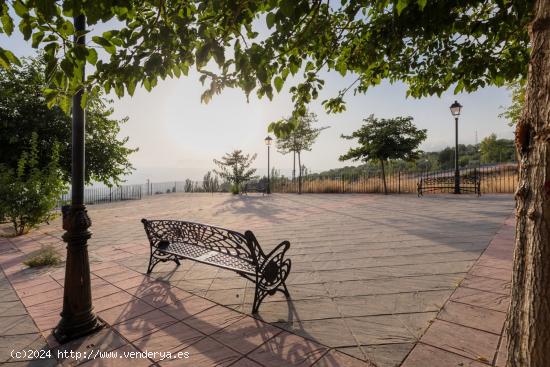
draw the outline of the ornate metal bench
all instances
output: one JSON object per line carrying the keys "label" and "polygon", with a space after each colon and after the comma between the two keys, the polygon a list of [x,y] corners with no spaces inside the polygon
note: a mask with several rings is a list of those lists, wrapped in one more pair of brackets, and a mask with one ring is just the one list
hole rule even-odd
{"label": "ornate metal bench", "polygon": [[249,192],[255,192],[262,193],[262,196],[266,194],[267,191],[265,185],[264,185],[259,182],[246,182],[242,191],[243,194],[248,195]]}
{"label": "ornate metal bench", "polygon": [[[417,193],[419,197],[423,195],[424,192],[431,192],[449,190],[454,190],[454,176],[449,176],[431,177],[421,177],[417,185]],[[474,173],[473,175],[460,176],[460,188],[461,192],[472,192],[480,196],[481,194],[480,186],[481,182],[479,174]]]}
{"label": "ornate metal bench", "polygon": [[247,231],[243,234],[227,229],[192,222],[168,220],[153,220],[141,219],[151,246],[150,260],[147,271],[148,275],[159,262],[173,261],[179,266],[182,259],[187,259],[234,271],[241,276],[255,283],[255,293],[252,312],[256,314],[261,303],[267,295],[272,295],[280,290],[288,299],[289,293],[285,283],[291,268],[291,260],[285,257],[285,253],[291,245],[288,241],[284,241],[268,254],[264,253],[254,235],[251,231]]}

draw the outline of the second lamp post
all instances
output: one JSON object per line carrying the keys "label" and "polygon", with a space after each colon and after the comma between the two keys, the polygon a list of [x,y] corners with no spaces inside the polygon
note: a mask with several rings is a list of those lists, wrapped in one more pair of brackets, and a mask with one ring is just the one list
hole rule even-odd
{"label": "second lamp post", "polygon": [[270,186],[270,146],[272,142],[273,139],[268,135],[265,139],[265,144],[267,145],[268,151],[268,165],[267,180],[267,184],[266,193],[269,194],[271,193]]}
{"label": "second lamp post", "polygon": [[460,185],[459,157],[458,136],[458,120],[461,110],[462,106],[456,100],[450,107],[451,114],[455,117],[455,162],[454,185],[454,194],[461,194]]}

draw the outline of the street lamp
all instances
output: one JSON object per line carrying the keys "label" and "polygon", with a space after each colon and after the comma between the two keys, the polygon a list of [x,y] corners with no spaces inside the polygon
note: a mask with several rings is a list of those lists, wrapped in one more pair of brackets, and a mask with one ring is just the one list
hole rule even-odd
{"label": "street lamp", "polygon": [[455,164],[454,187],[454,194],[460,194],[460,183],[459,160],[458,137],[458,120],[461,110],[462,106],[456,100],[450,107],[451,113],[455,119]]}
{"label": "street lamp", "polygon": [[[72,115],[72,149],[71,206],[63,206],[63,227],[66,231],[62,237],[67,244],[67,253],[65,269],[63,308],[61,314],[61,319],[53,331],[54,337],[62,344],[93,332],[101,328],[102,324],[93,311],[92,301],[90,272],[87,243],[92,234],[89,228],[92,222],[88,216],[84,202],[85,156],[85,113],[81,103],[83,93],[82,89],[73,96],[72,103],[73,108]],[[86,19],[84,15],[76,15],[74,19],[75,43],[84,47],[85,39]]]}
{"label": "street lamp", "polygon": [[268,151],[268,164],[267,183],[267,188],[266,193],[269,194],[271,193],[270,186],[270,146],[272,142],[273,139],[268,135],[264,140],[266,145],[267,145]]}

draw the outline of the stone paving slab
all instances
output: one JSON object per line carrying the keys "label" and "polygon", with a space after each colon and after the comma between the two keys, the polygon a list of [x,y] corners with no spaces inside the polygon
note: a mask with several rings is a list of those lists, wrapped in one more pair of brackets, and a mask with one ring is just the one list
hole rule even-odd
{"label": "stone paving slab", "polygon": [[[92,268],[94,306],[113,326],[113,331],[129,342],[128,350],[135,348],[134,341],[181,323],[218,342],[216,334],[247,318],[219,316],[212,310],[222,304],[238,312],[250,313],[254,285],[230,272],[188,261],[176,268],[173,263],[158,264],[150,279],[143,276],[148,260],[149,248],[140,221],[141,217],[183,219],[214,224],[241,231],[252,229],[266,252],[288,238],[292,244],[288,254],[294,263],[287,283],[292,298],[290,303],[279,294],[266,298],[260,310],[259,319],[315,342],[329,350],[338,350],[366,361],[373,361],[380,367],[399,366],[407,355],[419,356],[414,347],[452,293],[453,302],[479,316],[479,312],[498,316],[509,293],[509,285],[506,279],[509,235],[494,236],[513,209],[513,201],[510,195],[489,195],[479,198],[471,196],[434,195],[419,199],[410,195],[285,195],[234,197],[226,195],[170,194],[137,201],[89,207],[94,233],[89,245]],[[43,336],[47,337],[57,322],[64,269],[43,271],[47,278],[20,265],[26,256],[44,243],[52,244],[64,254],[59,220],[28,235],[3,241],[10,250],[0,253],[0,263],[23,301],[28,301],[28,311]],[[262,362],[247,355],[236,360],[231,357],[236,350],[227,345],[231,353],[214,354],[200,363],[212,363],[220,358],[236,365],[256,365]],[[162,312],[174,320],[155,329],[155,311]],[[327,353],[318,363],[357,363],[357,359],[329,358]],[[450,309],[435,322],[463,322]],[[135,330],[142,327],[138,320],[146,323],[147,334],[140,337]],[[493,237],[502,244],[483,252]],[[453,293],[459,284],[461,293]]]}
{"label": "stone paving slab", "polygon": [[[506,357],[506,344],[505,327],[506,313],[509,301],[513,248],[514,219],[509,217],[489,245],[487,249],[470,271],[467,277],[454,292],[439,313],[437,317],[408,356],[403,365],[407,367],[415,367],[428,366],[436,357],[440,362],[440,366],[504,366]],[[499,267],[487,266],[491,264]]]}

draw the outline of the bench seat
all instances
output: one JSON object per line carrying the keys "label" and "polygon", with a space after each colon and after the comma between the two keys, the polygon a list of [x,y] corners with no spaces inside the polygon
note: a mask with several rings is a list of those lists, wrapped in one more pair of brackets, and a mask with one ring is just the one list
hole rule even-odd
{"label": "bench seat", "polygon": [[233,255],[226,254],[216,251],[210,250],[204,247],[191,244],[187,244],[183,242],[177,242],[173,243],[165,243],[158,248],[165,253],[170,254],[203,263],[238,272],[242,272],[246,274],[255,275],[256,268],[251,262]]}

